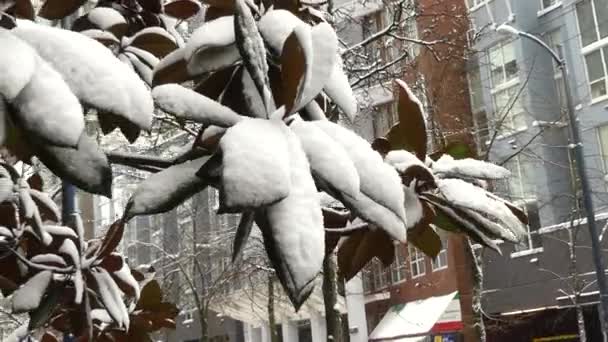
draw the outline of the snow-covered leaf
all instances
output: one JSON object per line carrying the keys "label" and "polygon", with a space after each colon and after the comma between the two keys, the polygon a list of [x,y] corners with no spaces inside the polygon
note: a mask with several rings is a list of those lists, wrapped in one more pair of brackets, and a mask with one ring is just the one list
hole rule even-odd
{"label": "snow-covered leaf", "polygon": [[149,52],[158,58],[164,58],[172,52],[176,50],[178,46],[173,36],[172,36],[165,30],[159,27],[150,27],[140,30],[131,37],[123,39],[123,47],[132,46]]}
{"label": "snow-covered leaf", "polygon": [[202,128],[195,142],[195,146],[212,152],[216,150],[219,144],[220,139],[222,138],[226,131],[226,128],[211,125],[206,127]]}
{"label": "snow-covered leaf", "polygon": [[214,125],[222,127],[229,127],[234,125],[244,118],[231,109],[192,90],[176,84],[165,84],[167,85],[158,86],[153,89],[153,97],[156,104],[164,111],[175,115],[177,118],[190,120],[207,125]]}
{"label": "snow-covered leaf", "polygon": [[90,11],[87,15],[87,19],[95,26],[102,30],[111,32],[115,36],[119,38],[123,36],[127,30],[128,25],[126,19],[116,10],[112,8],[108,7],[96,7]]}
{"label": "snow-covered leaf", "polygon": [[153,86],[171,83],[179,83],[187,81],[191,78],[187,69],[187,62],[185,58],[185,51],[184,47],[179,49],[175,50],[164,57],[156,66],[153,71],[153,79],[152,84]]}
{"label": "snow-covered leaf", "polygon": [[152,123],[153,103],[150,93],[142,80],[130,69],[113,55],[111,51],[95,40],[78,33],[38,24],[24,22],[11,31],[34,47],[37,51],[54,69],[60,73],[75,95],[84,103],[98,109],[114,113],[122,116],[146,130],[150,129]]}
{"label": "snow-covered leaf", "polygon": [[427,136],[424,111],[424,107],[404,81],[397,79],[396,82],[399,88],[399,102],[398,106],[399,116],[399,122],[390,129],[387,136],[393,149],[406,149],[414,152],[419,159],[424,161],[426,157],[427,145]]}
{"label": "snow-covered leaf", "polygon": [[268,65],[266,59],[266,49],[262,38],[257,27],[256,22],[250,9],[245,0],[235,0],[235,7],[234,26],[236,42],[238,49],[246,69],[251,77],[256,88],[261,95],[267,115],[276,109],[270,90],[270,83],[268,77]]}
{"label": "snow-covered leaf", "polygon": [[283,45],[283,49],[281,53],[281,73],[283,89],[282,93],[287,112],[297,111],[297,106],[299,106],[304,95],[305,87],[311,83],[312,76],[313,48],[311,31],[306,25],[299,25],[294,28],[292,33],[288,36]]}
{"label": "snow-covered leaf", "polygon": [[342,63],[341,59],[338,59],[331,74],[324,87],[324,91],[327,95],[347,116],[351,120],[353,120],[357,113],[357,101],[354,95],[347,76],[343,69]]}
{"label": "snow-covered leaf", "polygon": [[110,255],[115,250],[122,239],[124,233],[125,227],[125,221],[119,219],[112,224],[108,229],[100,246],[98,252],[98,258],[104,258]]}
{"label": "snow-covered leaf", "polygon": [[64,259],[60,256],[56,254],[38,254],[40,255],[36,255],[30,259],[31,262],[36,263],[53,266],[63,267],[67,266],[67,265]]}
{"label": "snow-covered leaf", "polygon": [[343,147],[337,143],[322,130],[314,124],[297,118],[290,125],[291,129],[299,139],[309,161],[313,175],[320,178],[334,189],[347,196],[356,198],[360,191],[360,184],[359,175],[353,162]]}
{"label": "snow-covered leaf", "polygon": [[77,239],[78,237],[74,229],[71,228],[71,227],[55,225],[46,225],[45,224],[44,229],[45,230],[52,235]]}
{"label": "snow-covered leaf", "polygon": [[486,216],[498,221],[503,228],[497,232],[501,237],[511,241],[517,241],[523,239],[526,234],[526,230],[523,224],[519,220],[504,203],[496,200],[487,195],[486,191],[462,180],[456,179],[439,179],[437,183],[441,193],[449,203],[462,209],[468,209],[479,214],[481,217]]}
{"label": "snow-covered leaf", "polygon": [[91,319],[93,320],[97,320],[103,323],[109,324],[113,321],[109,314],[107,310],[103,309],[92,309],[90,315],[91,313]]}
{"label": "snow-covered leaf", "polygon": [[223,210],[236,210],[254,208],[274,203],[286,197],[290,191],[290,168],[289,163],[290,157],[285,139],[286,134],[289,130],[285,124],[279,121],[259,119],[246,119],[228,129],[220,141],[220,148],[222,152],[221,191]]}
{"label": "snow-covered leaf", "polygon": [[0,79],[0,94],[4,100],[12,101],[30,81],[36,70],[38,65],[37,53],[28,44],[17,37],[7,30],[0,28],[0,46],[11,53],[4,53],[0,54],[0,75],[3,75]]}
{"label": "snow-covered leaf", "polygon": [[297,311],[309,296],[314,286],[314,279],[321,270],[324,257],[325,246],[323,220],[319,199],[306,156],[297,138],[293,133],[288,131],[284,145],[288,147],[289,154],[291,190],[286,198],[259,211],[256,215],[256,220],[263,233],[265,247],[279,279]]}
{"label": "snow-covered leaf", "polygon": [[29,133],[41,138],[44,142],[62,146],[75,146],[84,130],[84,116],[82,107],[78,99],[72,92],[69,86],[64,81],[61,75],[57,72],[46,62],[39,57],[34,74],[28,83],[15,98],[12,104],[16,110],[15,112],[18,123]]}
{"label": "snow-covered leaf", "polygon": [[61,19],[73,13],[87,1],[85,0],[46,0],[40,9],[38,15],[43,18],[50,20],[54,20]]}
{"label": "snow-covered leaf", "polygon": [[112,172],[106,156],[100,149],[94,140],[83,133],[81,136],[76,149],[64,147],[54,146],[39,143],[33,144],[36,154],[45,166],[46,166],[57,175],[68,180],[73,184],[86,191],[111,197]]}
{"label": "snow-covered leaf", "polygon": [[174,208],[185,200],[204,189],[208,183],[196,175],[197,172],[209,158],[209,155],[195,160],[172,166],[160,172],[154,174],[139,184],[130,199],[125,210],[125,218],[130,218],[138,215],[162,213]]}
{"label": "snow-covered leaf", "polygon": [[415,228],[408,230],[408,244],[414,245],[417,249],[421,251],[430,258],[434,259],[438,255],[442,248],[442,244],[441,239],[430,224],[419,224]]}
{"label": "snow-covered leaf", "polygon": [[490,179],[503,179],[510,176],[509,170],[495,164],[469,158],[456,160],[449,155],[445,154],[432,164],[432,169],[434,173],[441,177],[471,178]]}
{"label": "snow-covered leaf", "polygon": [[237,228],[233,244],[232,259],[233,263],[241,254],[245,247],[252,229],[255,217],[255,213],[251,211],[245,211],[241,216],[239,224]]}
{"label": "snow-covered leaf", "polygon": [[125,52],[124,55],[126,55],[129,59],[134,68],[134,69],[143,81],[150,85],[152,84],[152,79],[153,75],[151,67],[142,61],[135,55],[129,52]]}
{"label": "snow-covered leaf", "polygon": [[301,117],[306,120],[308,121],[319,120],[327,120],[327,118],[323,110],[319,104],[315,101],[310,101],[300,112]]}
{"label": "snow-covered leaf", "polygon": [[[343,202],[356,210],[360,215],[384,229],[394,238],[400,241],[405,241],[406,237],[405,226],[407,222],[403,206],[404,200],[404,195],[401,189],[401,180],[395,169],[383,161],[381,156],[370,147],[369,143],[351,131],[329,121],[311,121],[320,128],[345,149],[357,169],[360,180],[360,194],[355,198],[342,198]],[[381,213],[384,211],[390,212],[393,214]],[[401,224],[397,223],[400,219]]]}
{"label": "snow-covered leaf", "polygon": [[152,68],[156,67],[160,60],[153,54],[145,50],[132,46],[128,46],[124,48],[124,51],[127,52],[131,53],[136,56],[149,67]]}
{"label": "snow-covered leaf", "polygon": [[199,12],[201,8],[200,4],[192,0],[176,0],[166,3],[164,6],[164,13],[172,17],[180,19],[187,19],[195,15]]}
{"label": "snow-covered leaf", "polygon": [[104,306],[113,320],[120,327],[124,327],[128,329],[129,325],[129,315],[126,307],[122,299],[121,292],[116,284],[107,271],[103,269],[99,268],[100,269],[94,270],[90,273],[96,281],[98,288],[98,293]]}
{"label": "snow-covered leaf", "polygon": [[136,303],[139,299],[141,290],[137,281],[134,277],[127,263],[123,263],[121,270],[116,271],[111,274],[123,292],[133,297]]}
{"label": "snow-covered leaf", "polygon": [[42,271],[32,277],[22,286],[14,292],[12,299],[12,309],[13,313],[19,313],[28,312],[38,308],[44,295],[46,290],[50,283],[52,278],[52,271]]}
{"label": "snow-covered leaf", "polygon": [[[243,94],[239,96],[239,99],[235,99],[230,93],[226,94],[222,97],[222,101],[230,101],[234,105],[238,106],[242,105],[245,109],[244,113],[246,113],[253,117],[262,118],[266,118],[267,116],[266,109],[262,97],[257,89],[253,80],[250,74],[247,70],[243,70],[235,76],[240,74],[242,82],[242,89],[238,89],[238,86],[229,89],[239,91]],[[241,101],[240,97],[244,98]]]}
{"label": "snow-covered leaf", "polygon": [[280,55],[282,53],[284,44],[287,39],[293,32],[296,26],[307,25],[292,13],[286,10],[271,10],[262,16],[258,23],[258,28],[260,33],[264,40],[276,55]]}
{"label": "snow-covered leaf", "polygon": [[234,76],[236,72],[237,66],[233,67],[230,67],[213,73],[195,86],[194,90],[198,93],[207,97],[213,100],[219,100],[220,96],[228,86]]}
{"label": "snow-covered leaf", "polygon": [[186,44],[184,54],[184,58],[187,62],[187,67],[188,73],[192,76],[196,76],[208,72],[217,71],[232,65],[241,59],[238,49],[236,45],[233,16],[226,16],[205,23],[194,32]]}

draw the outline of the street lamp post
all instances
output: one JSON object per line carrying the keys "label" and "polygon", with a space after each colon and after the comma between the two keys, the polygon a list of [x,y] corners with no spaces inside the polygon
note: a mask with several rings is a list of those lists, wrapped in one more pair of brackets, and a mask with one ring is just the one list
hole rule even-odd
{"label": "street lamp post", "polygon": [[606,317],[608,313],[608,290],[605,275],[605,268],[601,252],[601,248],[595,218],[593,202],[585,164],[584,151],[584,147],[581,141],[579,123],[576,116],[569,83],[568,72],[565,59],[561,57],[544,42],[539,38],[529,33],[521,31],[507,24],[503,24],[496,28],[497,31],[530,39],[546,50],[556,62],[564,80],[564,84],[568,118],[571,130],[572,140],[577,170],[581,185],[583,204],[586,212],[587,224],[590,233],[592,252],[599,291],[600,304],[603,317],[601,317],[601,325],[604,336],[608,330],[608,323]]}

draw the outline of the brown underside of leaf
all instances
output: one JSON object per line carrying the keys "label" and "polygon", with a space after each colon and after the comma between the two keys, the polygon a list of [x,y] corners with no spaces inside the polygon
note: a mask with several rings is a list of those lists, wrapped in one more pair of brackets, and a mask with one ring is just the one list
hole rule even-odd
{"label": "brown underside of leaf", "polygon": [[50,20],[54,20],[61,19],[73,13],[80,7],[85,3],[85,0],[46,0],[40,10],[38,14],[39,16]]}
{"label": "brown underside of leaf", "polygon": [[187,19],[197,14],[200,10],[200,6],[197,2],[190,0],[177,0],[165,4],[164,9],[165,14],[175,18],[182,19]]}
{"label": "brown underside of leaf", "polygon": [[383,264],[386,268],[394,261],[395,251],[394,246],[391,238],[383,231],[378,228],[373,230],[359,230],[350,235],[341,245],[338,250],[338,264],[340,277],[347,281],[353,278],[373,257],[377,257]]}
{"label": "brown underside of leaf", "polygon": [[178,48],[177,44],[175,42],[164,36],[153,32],[147,32],[138,35],[129,45],[149,52],[155,56],[160,59]]}
{"label": "brown underside of leaf", "polygon": [[156,70],[153,76],[152,85],[156,86],[169,83],[181,83],[192,79],[187,70],[187,63],[184,59],[180,59],[172,64],[166,66],[162,69]]}
{"label": "brown underside of leaf", "polygon": [[198,93],[216,101],[228,86],[232,78],[237,66],[232,66],[215,72],[207,78],[197,84],[194,90]]}
{"label": "brown underside of leaf", "polygon": [[306,73],[306,56],[295,31],[288,36],[288,37],[284,44],[280,59],[281,59],[281,68],[282,84],[283,88],[281,93],[283,102],[285,104],[287,112],[288,112],[295,106],[300,94],[301,88],[301,84]]}
{"label": "brown underside of leaf", "polygon": [[387,137],[391,144],[392,149],[405,149],[413,152],[420,160],[424,161],[426,156],[427,146],[427,138],[425,121],[421,106],[407,89],[409,89],[405,83],[400,80],[395,80],[398,86],[399,94],[398,110],[399,114],[399,122],[391,128],[387,135]]}

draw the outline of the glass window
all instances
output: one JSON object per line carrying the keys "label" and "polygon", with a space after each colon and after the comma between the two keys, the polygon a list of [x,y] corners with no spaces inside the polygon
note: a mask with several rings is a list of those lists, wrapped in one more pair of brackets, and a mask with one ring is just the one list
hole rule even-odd
{"label": "glass window", "polygon": [[518,77],[518,68],[513,43],[511,42],[506,43],[502,43],[490,49],[489,55],[491,68],[491,78],[493,87],[495,87]]}
{"label": "glass window", "polygon": [[448,241],[447,236],[441,236],[442,248],[438,255],[432,260],[432,270],[434,271],[444,269],[448,267],[447,252]]}
{"label": "glass window", "polygon": [[557,3],[557,0],[542,0],[541,2],[543,10],[544,9],[548,8]]}
{"label": "glass window", "polygon": [[605,62],[608,58],[608,56],[601,56],[604,54],[608,53],[608,46],[607,48],[596,50],[586,55],[585,58],[587,69],[587,74],[591,91],[591,98],[597,98],[606,95],[607,91],[606,84],[606,75]]}
{"label": "glass window", "polygon": [[598,132],[600,148],[600,151],[603,163],[605,173],[608,173],[608,125],[606,125],[598,128]]}
{"label": "glass window", "polygon": [[390,267],[385,267],[378,259],[374,259],[372,264],[373,284],[374,290],[379,290],[385,288],[389,284],[390,280]]}
{"label": "glass window", "polygon": [[415,247],[409,243],[408,250],[410,261],[411,276],[414,278],[424,275],[426,271],[425,266],[425,261],[424,254]]}
{"label": "glass window", "polygon": [[514,247],[516,251],[527,250],[537,248],[542,246],[542,241],[541,236],[537,233],[541,226],[540,221],[538,202],[535,200],[525,200],[523,201],[519,201],[518,206],[526,213],[528,217],[529,223],[526,227],[527,231],[526,238]]}
{"label": "glass window", "polygon": [[608,0],[583,0],[576,5],[577,14],[582,45],[587,46],[608,36],[608,21],[605,20],[608,18]]}
{"label": "glass window", "polygon": [[391,265],[392,277],[392,282],[395,283],[402,281],[406,279],[406,266],[405,245],[397,245],[395,248],[395,262]]}
{"label": "glass window", "polygon": [[469,83],[471,102],[471,106],[473,110],[481,109],[484,105],[483,98],[483,92],[481,79],[480,75],[480,71],[477,63],[468,73],[469,79]]}
{"label": "glass window", "polygon": [[525,113],[522,104],[523,93],[519,93],[519,86],[517,85],[494,93],[495,115],[495,125],[501,135],[505,135],[521,129],[526,128]]}

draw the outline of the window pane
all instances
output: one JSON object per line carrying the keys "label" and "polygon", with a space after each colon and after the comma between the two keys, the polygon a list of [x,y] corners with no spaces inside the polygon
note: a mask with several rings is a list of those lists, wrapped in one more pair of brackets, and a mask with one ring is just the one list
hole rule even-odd
{"label": "window pane", "polygon": [[604,165],[604,171],[608,171],[608,125],[599,128],[598,130],[601,150],[601,154]]}
{"label": "window pane", "polygon": [[577,4],[577,14],[579,25],[579,29],[581,33],[581,37],[583,46],[589,45],[590,44],[597,40],[597,35],[593,16],[593,12],[590,0],[585,0]]}
{"label": "window pane", "polygon": [[500,47],[496,47],[491,49],[489,55],[490,59],[491,69],[492,84],[495,86],[503,82],[504,81],[503,68],[503,62]]}
{"label": "window pane", "polygon": [[608,36],[608,0],[595,0],[595,7],[596,15],[600,37],[600,39]]}
{"label": "window pane", "polygon": [[585,56],[586,61],[587,65],[587,72],[589,80],[591,87],[591,91],[592,99],[606,94],[606,89],[604,67],[601,54],[601,50],[597,50]]}
{"label": "window pane", "polygon": [[482,87],[479,68],[475,66],[469,73],[470,87],[471,101],[471,105],[473,109],[478,109],[483,107],[483,96]]}
{"label": "window pane", "polygon": [[503,46],[504,66],[506,76],[506,80],[510,80],[517,77],[517,71],[518,71],[513,43],[510,43]]}
{"label": "window pane", "polygon": [[542,4],[543,8],[547,8],[556,3],[557,0],[542,0]]}

